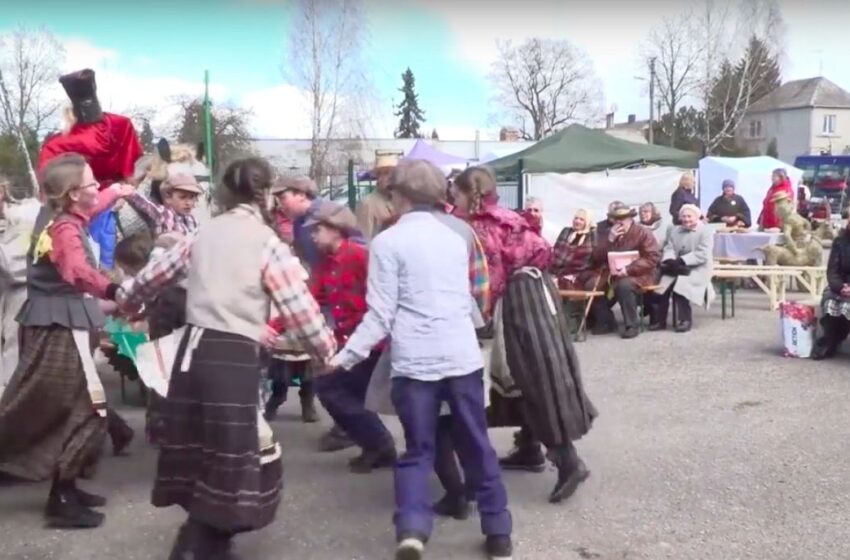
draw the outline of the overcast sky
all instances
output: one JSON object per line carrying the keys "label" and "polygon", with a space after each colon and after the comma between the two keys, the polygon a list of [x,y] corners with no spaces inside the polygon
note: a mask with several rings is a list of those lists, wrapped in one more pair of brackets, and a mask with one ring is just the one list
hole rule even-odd
{"label": "overcast sky", "polygon": [[[687,3],[668,0],[633,1],[615,0],[574,1],[566,0],[397,0],[393,2],[368,1],[365,8],[369,43],[365,66],[373,81],[378,107],[367,128],[375,136],[390,136],[394,122],[391,104],[399,99],[400,75],[408,65],[416,75],[421,107],[427,112],[426,132],[436,127],[442,139],[472,139],[479,128],[485,138],[493,133],[491,91],[487,77],[497,38],[521,40],[532,36],[566,38],[586,52],[603,84],[605,109],[617,109],[617,120],[624,121],[630,112],[644,119],[648,113],[646,82],[635,78],[647,74],[638,50],[647,33],[665,16],[679,13]],[[10,29],[17,25],[45,26],[59,36],[67,48],[66,70],[91,67],[97,70],[102,104],[115,111],[134,106],[162,106],[172,95],[201,93],[204,68],[211,70],[215,101],[229,100],[249,107],[254,111],[253,129],[261,137],[306,137],[309,127],[299,92],[284,80],[281,69],[286,63],[286,39],[291,30],[286,1],[267,0],[198,0],[131,2],[44,0],[0,0],[0,29]],[[784,35],[783,80],[798,79],[822,74],[850,91],[850,67],[845,60],[850,3],[837,0],[787,1],[780,2],[786,26]]]}

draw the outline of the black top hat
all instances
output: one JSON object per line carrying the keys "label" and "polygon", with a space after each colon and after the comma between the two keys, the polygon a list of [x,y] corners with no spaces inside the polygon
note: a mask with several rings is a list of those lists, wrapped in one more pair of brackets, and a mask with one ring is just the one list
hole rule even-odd
{"label": "black top hat", "polygon": [[74,115],[79,123],[93,123],[102,120],[103,114],[96,93],[97,88],[95,78],[95,72],[90,69],[84,69],[61,76],[59,80],[72,103]]}

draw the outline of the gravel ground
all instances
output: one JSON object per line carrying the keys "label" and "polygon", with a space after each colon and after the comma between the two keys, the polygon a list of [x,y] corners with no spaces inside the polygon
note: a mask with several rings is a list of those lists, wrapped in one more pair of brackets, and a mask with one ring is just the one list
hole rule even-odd
{"label": "gravel ground", "polygon": [[[577,445],[593,475],[567,503],[555,507],[545,502],[555,474],[504,474],[515,518],[516,559],[690,560],[721,559],[846,559],[850,522],[850,486],[841,463],[850,435],[850,410],[837,396],[848,394],[847,355],[823,364],[781,357],[778,314],[765,311],[765,297],[745,293],[740,295],[737,318],[721,322],[719,308],[696,313],[696,328],[691,334],[646,333],[631,342],[612,337],[591,338],[578,346],[588,391],[601,413],[591,433]],[[306,426],[297,421],[297,405],[288,403],[275,427],[285,447],[286,489],[276,524],[258,533],[237,538],[237,548],[244,559],[388,559],[392,557],[392,480],[390,471],[364,476],[349,475],[344,467],[353,450],[327,456],[314,451],[317,440],[329,423]],[[165,559],[182,515],[177,509],[155,510],[148,501],[156,454],[141,441],[135,441],[129,457],[107,458],[91,487],[110,496],[106,524],[100,530],[62,533],[43,529],[41,515],[46,485],[0,485],[0,559],[39,560]],[[465,522],[438,521],[427,557],[435,559],[482,559],[477,520]],[[490,435],[500,453],[509,450],[511,430],[492,430]],[[139,431],[144,418],[140,408],[124,407],[120,410]]]}

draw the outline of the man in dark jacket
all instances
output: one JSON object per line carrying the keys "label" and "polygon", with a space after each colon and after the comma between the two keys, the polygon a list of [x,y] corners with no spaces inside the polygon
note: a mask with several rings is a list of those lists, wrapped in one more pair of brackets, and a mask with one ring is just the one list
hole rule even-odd
{"label": "man in dark jacket", "polygon": [[[622,310],[624,322],[623,338],[630,339],[638,336],[639,330],[637,304],[644,288],[651,286],[654,282],[661,253],[654,235],[650,230],[634,222],[636,211],[622,204],[608,212],[609,220],[614,223],[606,235],[597,237],[597,245],[592,254],[592,265],[597,272],[588,283],[588,289],[605,290],[609,284],[613,290],[614,302],[619,303]],[[616,322],[611,308],[605,298],[598,298],[593,301],[591,310],[594,326],[593,334],[606,334],[615,330]],[[609,253],[634,251],[638,253],[637,257],[628,264],[621,264],[617,270],[609,270]]]}

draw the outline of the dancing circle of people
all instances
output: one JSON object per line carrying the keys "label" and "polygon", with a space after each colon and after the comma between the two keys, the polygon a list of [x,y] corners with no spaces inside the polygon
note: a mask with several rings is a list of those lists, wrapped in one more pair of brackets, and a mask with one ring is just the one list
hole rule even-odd
{"label": "dancing circle of people", "polygon": [[[711,238],[687,178],[673,201],[674,226],[666,228],[653,204],[635,211],[620,202],[611,203],[606,219],[595,225],[589,211],[579,211],[552,248],[541,236],[542,206],[532,199],[522,213],[500,207],[494,175],[485,168],[472,166],[450,180],[432,163],[380,155],[375,164],[376,187],[352,213],[346,206],[320,199],[317,184],[307,177],[277,177],[264,159],[245,158],[228,165],[211,199],[208,172],[191,147],[160,142],[154,155],[144,155],[129,118],[101,111],[92,70],[83,70],[60,78],[73,106],[67,130],[46,140],[39,159],[41,201],[32,231],[15,241],[29,244],[21,262],[4,264],[4,334],[10,313],[20,326],[20,346],[3,347],[3,363],[9,379],[0,401],[0,472],[28,481],[52,481],[44,513],[49,527],[94,528],[103,524],[106,498],[82,489],[80,479],[91,478],[107,437],[117,455],[126,451],[134,432],[108,404],[92,355],[108,314],[133,325],[144,320],[151,341],[173,336],[178,342],[165,395],[149,391],[145,438],[160,449],[151,500],[155,507],[181,506],[187,514],[168,557],[173,560],[234,558],[232,537],[272,524],[282,495],[282,450],[269,426],[292,385],[298,385],[303,422],[317,422],[316,397],[335,423],[318,444],[327,453],[357,445],[362,452],[348,465],[358,475],[384,468],[394,469],[396,559],[422,558],[436,515],[466,520],[476,504],[488,558],[511,559],[513,526],[501,469],[543,472],[549,459],[558,474],[548,500],[556,504],[568,499],[590,474],[573,443],[589,431],[597,412],[584,390],[570,322],[561,303],[559,289],[602,290],[608,294],[592,301],[588,317],[594,334],[615,331],[614,301],[622,307],[624,339],[640,334],[638,303],[651,285],[650,330],[664,330],[671,299],[678,333],[692,326],[691,303],[702,304],[711,299]],[[499,460],[488,436],[489,427],[515,427],[515,450]],[[378,414],[397,415],[404,432],[404,452],[397,456],[396,442]],[[723,222],[749,222],[749,211],[729,202],[717,205]],[[446,494],[432,502],[428,481],[435,471]],[[134,367],[113,350],[105,352],[118,369]],[[610,253],[634,252],[629,262],[609,265]]]}

